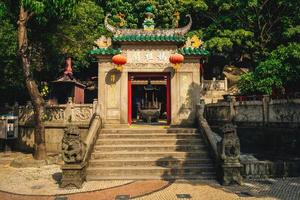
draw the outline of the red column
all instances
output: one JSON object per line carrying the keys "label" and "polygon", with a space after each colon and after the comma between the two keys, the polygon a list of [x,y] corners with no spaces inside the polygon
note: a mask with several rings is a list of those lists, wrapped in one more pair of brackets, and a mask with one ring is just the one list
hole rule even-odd
{"label": "red column", "polygon": [[131,126],[132,120],[132,89],[131,78],[132,77],[128,76],[128,124],[130,124]]}
{"label": "red column", "polygon": [[166,87],[167,95],[167,124],[170,124],[171,122],[171,97],[170,82],[171,84],[170,79],[170,75],[168,75],[167,78],[167,89]]}

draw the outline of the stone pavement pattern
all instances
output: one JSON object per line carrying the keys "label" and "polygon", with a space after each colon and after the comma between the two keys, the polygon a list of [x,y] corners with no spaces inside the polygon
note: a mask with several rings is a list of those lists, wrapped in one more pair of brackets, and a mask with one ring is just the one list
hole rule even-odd
{"label": "stone pavement pattern", "polygon": [[93,199],[100,200],[114,200],[117,195],[130,195],[131,199],[142,200],[178,200],[175,194],[190,194],[193,200],[236,200],[240,199],[251,200],[257,199],[268,200],[300,200],[300,178],[273,179],[248,181],[242,186],[235,186],[225,187],[221,186],[215,181],[198,182],[194,181],[177,181],[173,183],[161,180],[135,181],[93,181],[85,183],[83,188],[79,190],[77,189],[70,190],[60,189],[57,181],[60,175],[60,167],[57,165],[50,165],[38,168],[13,168],[7,165],[0,165],[0,200],[54,200],[56,196],[67,196],[69,200],[89,200]]}
{"label": "stone pavement pattern", "polygon": [[226,189],[230,190],[231,191],[243,191],[253,196],[261,197],[265,196],[274,197],[278,199],[285,200],[300,200],[300,178],[298,177],[296,178],[284,178],[270,179],[272,178],[261,180],[248,180],[243,186],[227,187]]}

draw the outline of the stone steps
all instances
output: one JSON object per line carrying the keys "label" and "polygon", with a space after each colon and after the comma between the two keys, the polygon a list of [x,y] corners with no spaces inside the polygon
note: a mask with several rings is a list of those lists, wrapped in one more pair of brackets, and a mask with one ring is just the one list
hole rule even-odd
{"label": "stone steps", "polygon": [[137,128],[103,129],[99,135],[94,147],[87,171],[87,180],[100,180],[125,179],[129,180],[156,179],[216,179],[214,164],[210,158],[206,145],[201,136],[195,128],[173,128],[169,129],[148,127],[150,128]]}
{"label": "stone steps", "polygon": [[194,144],[204,144],[203,140],[201,139],[195,138],[197,139],[178,139],[174,138],[168,139],[145,139],[143,140],[135,138],[120,138],[122,139],[116,138],[118,139],[105,139],[97,140],[96,145],[125,145],[129,144],[134,145],[142,145],[146,144],[157,145],[159,144],[164,145],[175,145]]}
{"label": "stone steps", "polygon": [[147,166],[151,166],[172,167],[181,167],[196,166],[200,167],[209,166],[213,166],[213,162],[209,159],[190,158],[184,159],[176,159],[172,157],[165,157],[167,158],[152,159],[154,158],[142,159],[134,159],[136,158],[128,159],[122,159],[118,160],[118,159],[97,160],[91,160],[89,167],[122,167]]}
{"label": "stone steps", "polygon": [[92,159],[110,159],[108,158],[115,159],[120,159],[125,158],[123,159],[137,158],[141,159],[152,158],[158,159],[166,157],[172,157],[176,159],[197,158],[209,158],[209,156],[208,152],[204,151],[194,151],[192,152],[144,152],[93,152],[92,155]]}
{"label": "stone steps", "polygon": [[206,146],[202,144],[198,144],[200,145],[96,145],[94,148],[95,151],[104,152],[129,152],[142,151],[146,152],[159,151],[179,151],[190,152],[198,150],[206,150]]}
{"label": "stone steps", "polygon": [[92,175],[88,174],[87,176],[87,180],[89,181],[108,180],[154,180],[158,179],[169,180],[193,180],[202,181],[211,180],[215,180],[216,174],[214,174],[216,173],[212,174],[192,175],[181,175],[164,174],[160,176],[148,175],[123,175],[125,176],[117,175]]}
{"label": "stone steps", "polygon": [[170,134],[174,133],[178,134],[179,133],[198,133],[198,130],[194,128],[171,128],[167,129],[159,128],[161,129],[153,128],[140,129],[134,128],[128,128],[126,129],[102,129],[101,132],[103,134],[109,133],[110,134],[138,134],[155,133],[166,133]]}
{"label": "stone steps", "polygon": [[120,139],[124,138],[131,139],[135,138],[136,140],[137,138],[144,139],[197,139],[199,136],[195,134],[182,133],[182,134],[144,134],[114,134],[102,133],[99,135],[99,139],[115,139],[119,138]]}
{"label": "stone steps", "polygon": [[144,175],[148,176],[152,175],[154,176],[158,176],[162,177],[165,174],[169,174],[175,176],[197,175],[208,175],[215,174],[215,170],[213,166],[193,167],[177,167],[179,168],[169,167],[171,168],[156,166],[146,166],[148,167],[141,166],[137,166],[135,167],[90,167],[87,169],[87,173],[89,174],[106,176],[110,175],[115,176],[119,175],[122,176],[130,175],[135,176],[140,175],[140,176]]}

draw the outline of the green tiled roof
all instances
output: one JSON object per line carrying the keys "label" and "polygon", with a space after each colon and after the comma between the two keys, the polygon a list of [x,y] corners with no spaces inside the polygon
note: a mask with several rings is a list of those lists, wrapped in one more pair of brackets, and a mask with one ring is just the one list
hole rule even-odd
{"label": "green tiled roof", "polygon": [[99,48],[97,49],[92,50],[91,49],[90,54],[95,55],[113,55],[120,54],[121,52],[121,50],[120,49],[106,48]]}
{"label": "green tiled roof", "polygon": [[139,42],[184,42],[185,40],[186,39],[182,36],[178,36],[172,35],[168,36],[164,35],[125,35],[121,36],[117,36],[113,37],[113,41],[118,42],[132,42],[130,41]]}
{"label": "green tiled roof", "polygon": [[209,53],[210,52],[204,49],[194,48],[187,47],[189,48],[184,48],[178,49],[178,53],[182,54],[183,55],[208,55]]}

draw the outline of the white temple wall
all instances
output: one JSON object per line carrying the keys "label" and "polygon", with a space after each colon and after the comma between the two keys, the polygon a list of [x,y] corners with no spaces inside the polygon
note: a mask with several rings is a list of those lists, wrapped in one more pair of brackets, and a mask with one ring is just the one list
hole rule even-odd
{"label": "white temple wall", "polygon": [[195,123],[195,113],[197,101],[200,99],[200,76],[199,57],[186,57],[184,62],[176,73],[169,61],[170,55],[176,51],[177,47],[174,45],[139,46],[132,45],[122,45],[122,54],[125,54],[128,60],[127,64],[125,64],[122,72],[117,71],[111,61],[111,57],[99,57],[98,60],[99,65],[98,68],[98,98],[102,105],[101,112],[104,124],[119,124],[128,125],[128,73],[133,72],[141,72],[145,73],[150,72],[169,72],[171,79],[171,125],[190,125]]}

